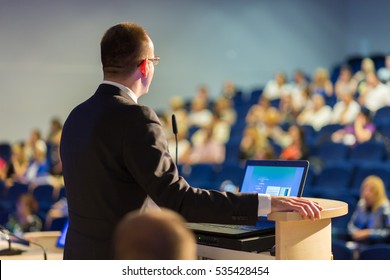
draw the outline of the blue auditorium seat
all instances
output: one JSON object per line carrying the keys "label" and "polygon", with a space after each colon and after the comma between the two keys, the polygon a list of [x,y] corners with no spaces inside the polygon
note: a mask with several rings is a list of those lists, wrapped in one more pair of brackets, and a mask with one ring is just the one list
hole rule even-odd
{"label": "blue auditorium seat", "polygon": [[334,132],[343,128],[344,126],[340,124],[329,124],[324,126],[317,132],[315,141],[317,145],[321,145],[330,141],[331,140],[331,136]]}
{"label": "blue auditorium seat", "polygon": [[39,205],[40,210],[45,211],[49,210],[54,201],[53,192],[54,194],[54,188],[53,186],[49,184],[44,184],[46,185],[39,185],[35,187],[32,191],[32,193]]}
{"label": "blue auditorium seat", "polygon": [[344,162],[342,163],[334,163],[324,166],[320,173],[316,176],[316,180],[312,187],[311,192],[317,196],[326,197],[327,194],[336,194],[348,192],[348,190],[352,177],[354,169],[352,165]]}
{"label": "blue auditorium seat", "polygon": [[390,260],[390,244],[375,244],[377,245],[372,245],[367,247],[367,248],[361,250],[359,254],[359,260]]}
{"label": "blue auditorium seat", "polygon": [[325,162],[343,161],[347,160],[349,151],[349,147],[341,143],[328,142],[323,144],[317,149],[317,155],[321,161],[327,163]]}
{"label": "blue auditorium seat", "polygon": [[28,185],[26,184],[18,183],[14,183],[13,186],[12,186],[5,190],[3,198],[0,203],[1,206],[8,211],[11,212],[15,209],[16,202],[20,195],[28,192]]}
{"label": "blue auditorium seat", "polygon": [[214,180],[214,165],[210,164],[195,164],[190,166],[190,171],[188,175],[184,176],[191,186],[195,187],[204,188],[209,188],[209,187]]}
{"label": "blue auditorium seat", "polygon": [[372,140],[374,141],[370,141],[359,144],[354,147],[351,148],[349,156],[349,160],[352,162],[357,163],[373,163],[382,161],[386,159],[386,149],[384,143],[380,141],[378,141]]}
{"label": "blue auditorium seat", "polygon": [[379,108],[375,113],[373,117],[373,122],[376,126],[380,126],[384,124],[390,124],[390,106],[384,106],[386,107]]}
{"label": "blue auditorium seat", "polygon": [[333,239],[332,242],[332,249],[333,259],[336,260],[353,260],[354,258],[354,251],[347,247],[345,241],[338,240]]}
{"label": "blue auditorium seat", "polygon": [[56,217],[58,218],[53,218],[51,222],[47,226],[45,229],[45,230],[50,231],[62,231],[62,230],[67,222],[68,221],[68,217]]}
{"label": "blue auditorium seat", "polygon": [[352,180],[350,190],[351,194],[358,197],[360,194],[360,190],[363,180],[367,177],[371,175],[376,175],[382,179],[388,191],[390,191],[390,163],[383,163],[379,162],[377,163],[364,163],[356,166],[355,173]]}
{"label": "blue auditorium seat", "polygon": [[249,104],[254,105],[252,104],[257,104],[263,91],[263,88],[257,88],[253,90],[250,95],[248,102]]}
{"label": "blue auditorium seat", "polygon": [[214,181],[216,185],[220,186],[223,181],[229,180],[233,182],[236,186],[239,186],[242,182],[243,177],[244,173],[244,169],[240,166],[235,164],[225,164],[221,166],[221,167],[215,174],[215,179]]}

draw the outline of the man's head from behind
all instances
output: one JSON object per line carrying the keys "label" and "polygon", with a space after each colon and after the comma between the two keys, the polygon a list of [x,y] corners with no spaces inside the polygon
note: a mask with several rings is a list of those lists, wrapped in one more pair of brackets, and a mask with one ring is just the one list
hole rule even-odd
{"label": "man's head from behind", "polygon": [[130,212],[121,220],[116,229],[114,237],[114,255],[115,259],[151,260],[155,259],[162,260],[187,260],[196,258],[196,244],[194,236],[190,230],[186,227],[184,219],[176,213],[167,209],[163,209],[160,211],[152,211],[143,213],[135,212]]}
{"label": "man's head from behind", "polygon": [[123,22],[109,28],[104,35],[100,43],[101,49],[101,58],[103,69],[105,75],[125,75],[132,74],[143,60],[148,57],[150,47],[149,45],[151,41],[144,28],[134,23],[128,22]]}

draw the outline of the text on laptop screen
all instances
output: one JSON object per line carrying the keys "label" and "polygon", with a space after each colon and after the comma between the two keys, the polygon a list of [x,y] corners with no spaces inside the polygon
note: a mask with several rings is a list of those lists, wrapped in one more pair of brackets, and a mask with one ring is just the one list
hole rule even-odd
{"label": "text on laptop screen", "polygon": [[269,166],[247,166],[242,186],[241,187],[241,192],[254,192],[262,194],[267,194],[275,196],[298,196],[302,180],[303,180],[304,167]]}

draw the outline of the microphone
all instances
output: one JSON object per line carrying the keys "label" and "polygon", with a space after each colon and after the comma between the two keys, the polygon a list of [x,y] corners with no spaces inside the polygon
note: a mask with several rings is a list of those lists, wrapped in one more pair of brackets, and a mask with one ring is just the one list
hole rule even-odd
{"label": "microphone", "polygon": [[0,250],[0,256],[3,255],[18,255],[26,251],[24,250],[16,249],[12,249],[11,246],[11,241],[10,236],[11,236],[19,240],[28,245],[31,243],[39,247],[43,250],[44,260],[47,260],[47,254],[45,249],[41,244],[31,241],[21,238],[12,233],[6,228],[4,226],[0,225],[0,231],[5,237],[5,238],[8,242],[8,249],[6,249]]}
{"label": "microphone", "polygon": [[178,139],[177,135],[178,131],[176,120],[176,118],[174,114],[172,114],[172,129],[175,136],[176,148],[176,154],[175,152],[176,160],[175,158],[176,162],[176,167],[178,164]]}
{"label": "microphone", "polygon": [[8,243],[8,247],[9,248],[0,250],[0,256],[7,256],[18,255],[22,254],[25,250],[23,250],[11,248],[11,240],[9,234],[1,229],[0,231],[4,237],[5,239]]}

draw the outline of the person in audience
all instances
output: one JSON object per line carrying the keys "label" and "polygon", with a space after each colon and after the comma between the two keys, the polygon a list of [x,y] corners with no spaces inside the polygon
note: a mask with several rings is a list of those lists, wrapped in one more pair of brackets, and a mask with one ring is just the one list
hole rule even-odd
{"label": "person in audience", "polygon": [[281,72],[277,72],[274,77],[274,79],[269,80],[267,83],[265,87],[262,95],[270,101],[279,99],[288,91],[288,87],[287,80],[285,73]]}
{"label": "person in audience", "polygon": [[350,87],[346,86],[344,87],[340,87],[337,92],[339,100],[334,106],[332,112],[330,123],[337,124],[345,125],[352,124],[361,110],[361,106],[354,98],[354,90]]}
{"label": "person in audience", "polygon": [[340,73],[335,83],[335,93],[337,97],[337,98],[342,99],[341,95],[345,93],[346,92],[350,92],[353,97],[357,90],[357,83],[355,79],[353,79],[353,74],[351,69],[349,65],[343,65],[340,69]]}
{"label": "person in audience", "polygon": [[386,189],[383,181],[380,177],[371,175],[365,178],[361,186],[360,199],[355,210],[354,211],[348,224],[348,232],[352,241],[354,241],[358,247],[358,249],[362,249],[362,246],[369,245],[376,243],[384,243],[389,242],[390,232],[390,203],[386,193]]}
{"label": "person in audience", "polygon": [[62,131],[62,123],[59,118],[56,117],[51,119],[49,132],[46,138],[46,142],[48,145],[48,157],[50,160],[50,173],[54,175],[62,175],[62,167],[61,160],[59,154],[59,148]]}
{"label": "person in audience", "polygon": [[196,97],[192,100],[191,105],[191,109],[188,115],[188,119],[189,127],[193,126],[200,127],[204,127],[208,126],[212,122],[213,116],[212,112],[208,109],[207,102],[207,100],[203,97]]}
{"label": "person in audience", "polygon": [[1,156],[0,158],[0,181],[5,181],[7,178],[8,164],[5,159],[4,160]]}
{"label": "person in audience", "polygon": [[20,143],[18,142],[14,144],[13,143],[11,150],[11,158],[9,166],[6,177],[6,185],[11,186],[13,185],[13,182],[18,180],[18,178],[22,177],[25,173],[29,164],[29,160],[26,153],[24,143]]}
{"label": "person in audience", "polygon": [[377,76],[376,72],[373,71],[366,73],[366,85],[364,89],[360,92],[359,99],[359,103],[363,106],[367,107],[373,114],[379,109],[386,106],[390,106],[390,87],[380,82]]}
{"label": "person in audience", "polygon": [[123,217],[115,228],[113,246],[114,258],[118,260],[194,260],[197,258],[196,251],[196,243],[194,235],[186,226],[186,221],[179,215],[175,212],[164,208],[159,211],[150,211],[141,213],[137,211],[130,212]]}
{"label": "person in audience", "polygon": [[324,97],[329,97],[333,95],[333,85],[329,77],[329,71],[326,69],[321,67],[316,69],[313,75],[312,81],[310,85],[310,90],[312,95],[318,94]]}
{"label": "person in audience", "polygon": [[202,146],[206,141],[210,132],[210,128],[212,130],[211,135],[212,140],[219,144],[224,145],[228,142],[229,138],[230,138],[231,126],[227,121],[223,120],[219,112],[214,110],[213,119],[209,126],[204,127],[199,129],[192,135],[191,139],[191,143],[196,146]]}
{"label": "person in audience", "polygon": [[280,156],[280,159],[285,160],[300,160],[307,159],[308,157],[309,149],[306,143],[305,142],[305,138],[304,131],[300,126],[296,125],[291,125],[288,130],[288,134],[291,140],[291,143],[282,149]]}
{"label": "person in audience", "polygon": [[23,183],[38,185],[39,184],[48,183],[50,180],[50,168],[47,161],[47,147],[43,140],[38,140],[33,144],[32,149],[33,154],[31,159],[29,161],[27,166],[25,170],[20,170],[25,172],[20,175],[15,177],[15,181]]}
{"label": "person in audience", "polygon": [[377,73],[378,77],[381,82],[390,86],[390,54],[389,54],[385,56],[385,66],[378,69]]}
{"label": "person in audience", "polygon": [[[177,124],[178,131],[177,134],[177,163],[179,164],[185,164],[191,151],[191,143],[189,139],[188,138],[188,129],[186,124],[178,123]],[[174,160],[175,158],[176,160],[176,140],[174,134],[173,135],[172,130],[171,128],[167,136],[168,140],[168,146],[169,152]]]}
{"label": "person in audience", "polygon": [[266,133],[261,133],[259,129],[255,126],[247,126],[244,131],[242,139],[240,143],[239,152],[239,159],[243,161],[254,159],[268,159],[275,158],[274,153],[270,144],[265,134]]}
{"label": "person in audience", "polygon": [[371,72],[376,72],[374,61],[371,58],[367,57],[362,60],[361,65],[361,69],[354,74],[353,78],[357,85],[357,90],[359,95],[362,95],[363,92],[365,92],[366,84],[367,74]]}
{"label": "person in audience", "polygon": [[281,99],[279,105],[279,109],[281,116],[281,123],[290,124],[292,124],[296,122],[297,117],[300,113],[300,109],[299,109],[294,105],[293,96],[292,94],[285,94]]}
{"label": "person in audience", "polygon": [[237,114],[233,106],[233,102],[231,99],[224,97],[220,97],[215,101],[214,106],[214,115],[218,115],[220,120],[225,122],[227,125],[231,126],[236,122],[237,118]]}
{"label": "person in audience", "polygon": [[300,125],[311,125],[315,130],[319,131],[325,125],[329,124],[331,117],[332,112],[332,108],[325,104],[325,100],[323,95],[317,93],[312,96],[311,100],[307,103],[304,109],[297,117],[297,123]]}
{"label": "person in audience", "polygon": [[56,188],[60,188],[64,185],[62,176],[50,174],[50,166],[47,159],[47,146],[43,140],[37,140],[32,148],[32,157],[28,160],[24,143],[15,143],[12,147],[12,151],[11,160],[6,182],[7,186],[12,186],[14,182],[20,182],[18,183],[28,184],[31,189],[40,184],[50,184]]}
{"label": "person in audience", "polygon": [[223,97],[230,99],[231,99],[236,96],[237,92],[236,86],[234,82],[232,80],[228,80],[223,83],[223,84],[220,95]]}
{"label": "person in audience", "polygon": [[167,129],[171,131],[172,131],[172,123],[171,125],[172,116],[174,113],[176,120],[177,124],[181,126],[181,127],[185,126],[185,130],[188,130],[188,114],[185,108],[185,102],[183,98],[179,96],[172,96],[169,103],[170,107],[164,114],[164,116],[167,122]]}
{"label": "person in audience", "polygon": [[38,145],[43,145],[43,143],[46,147],[46,144],[39,129],[33,129],[30,134],[30,137],[25,141],[24,146],[27,157],[30,161],[33,158],[34,154],[34,150],[37,142],[38,142],[42,143]]}
{"label": "person in audience", "polygon": [[371,112],[366,108],[362,107],[360,111],[353,124],[345,126],[343,129],[338,130],[331,135],[332,142],[341,142],[347,145],[352,146],[366,142],[371,140],[376,130],[376,128],[372,121]]}
{"label": "person in audience", "polygon": [[11,232],[17,236],[22,237],[25,232],[29,232],[40,231],[42,228],[42,221],[36,214],[39,208],[38,203],[32,194],[26,193],[20,196],[17,201],[16,205],[16,209],[15,213],[11,214],[10,215],[6,226],[9,230]]}
{"label": "person in audience", "polygon": [[247,116],[246,114],[245,121],[247,126],[260,126],[264,121],[268,111],[272,108],[269,99],[262,95],[261,95],[257,104],[252,105],[248,111]]}
{"label": "person in audience", "polygon": [[186,163],[191,165],[192,164],[208,163],[211,164],[219,164],[223,162],[225,158],[225,145],[221,142],[225,141],[218,138],[219,134],[214,134],[214,129],[216,129],[218,124],[215,121],[208,126],[198,130],[199,134],[194,136],[198,136],[198,139],[193,141],[193,146],[189,154],[188,159]]}
{"label": "person in audience", "polygon": [[48,210],[46,215],[44,229],[50,229],[54,219],[64,217],[68,217],[68,205],[66,197],[63,197],[54,203],[53,203],[49,210]]}
{"label": "person in audience", "polygon": [[[307,79],[306,74],[301,70],[295,70],[293,78],[293,82],[289,84],[287,93],[289,93],[285,96],[291,96],[292,101],[291,99],[292,107],[294,112],[300,112],[304,107],[309,98],[309,94],[310,92],[309,87],[309,83]],[[283,95],[282,98],[281,102],[283,102]]]}

